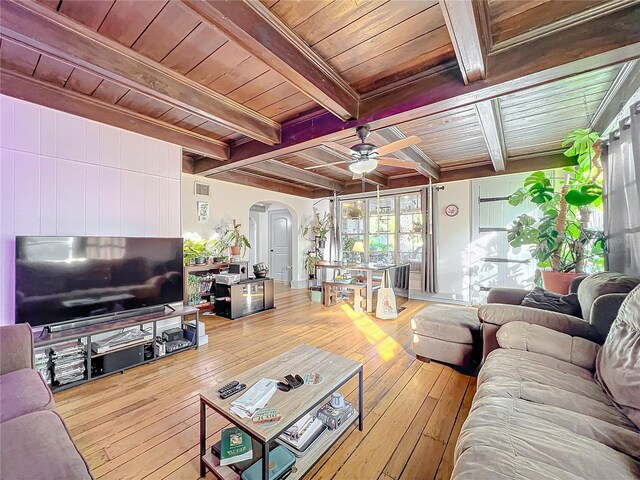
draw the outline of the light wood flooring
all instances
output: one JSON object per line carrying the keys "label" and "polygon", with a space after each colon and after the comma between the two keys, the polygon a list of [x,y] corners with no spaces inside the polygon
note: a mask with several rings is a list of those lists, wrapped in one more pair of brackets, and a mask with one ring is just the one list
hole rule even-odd
{"label": "light wood flooring", "polygon": [[[416,360],[411,349],[411,332],[409,321],[414,313],[425,306],[425,302],[408,301],[403,304],[406,308],[397,320],[381,321],[366,314],[355,314],[349,305],[344,303],[328,308],[310,301],[304,290],[283,290],[277,294],[275,310],[233,321],[209,317],[206,321],[209,345],[56,394],[54,401],[97,479],[198,479],[198,393],[218,382],[230,380],[238,373],[300,344],[313,345],[363,362],[365,375],[365,431],[352,427],[309,473],[305,479],[386,480],[448,479],[451,473],[455,443],[462,424],[468,413],[475,390],[475,378],[463,375],[435,362],[425,363]],[[226,422],[212,412],[208,418],[209,445],[217,441]],[[340,389],[350,401],[357,401],[357,378]]]}

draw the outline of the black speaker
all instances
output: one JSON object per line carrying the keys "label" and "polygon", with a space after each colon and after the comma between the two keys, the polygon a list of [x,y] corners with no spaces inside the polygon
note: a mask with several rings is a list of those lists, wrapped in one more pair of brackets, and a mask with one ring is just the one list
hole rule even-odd
{"label": "black speaker", "polygon": [[120,370],[141,363],[144,359],[144,349],[143,345],[138,345],[115,352],[106,354],[102,358],[103,365],[102,366],[102,373],[109,373]]}

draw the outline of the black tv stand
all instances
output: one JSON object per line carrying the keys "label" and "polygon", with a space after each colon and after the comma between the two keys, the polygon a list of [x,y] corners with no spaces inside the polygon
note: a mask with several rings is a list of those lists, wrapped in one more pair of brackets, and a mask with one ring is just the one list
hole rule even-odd
{"label": "black tv stand", "polygon": [[[129,369],[142,364],[149,363],[161,358],[199,347],[199,309],[182,305],[176,308],[171,307],[166,312],[164,306],[160,306],[160,311],[141,315],[138,310],[136,316],[118,317],[95,323],[75,327],[60,331],[51,332],[48,326],[40,332],[34,332],[34,348],[40,348],[74,340],[80,340],[85,345],[86,353],[86,366],[85,379],[59,386],[50,386],[53,392],[67,389],[100,378]],[[183,348],[159,356],[153,347],[153,355],[149,358],[97,376],[92,375],[92,361],[102,356],[107,355],[138,345],[153,345],[158,332],[157,322],[179,317],[181,326],[187,323],[186,317],[195,315],[195,339],[194,343]],[[142,329],[144,325],[152,325],[153,335],[152,339],[142,341],[138,344],[131,344],[102,353],[93,353],[91,347],[92,339],[95,335],[121,330],[125,328],[136,327]]]}

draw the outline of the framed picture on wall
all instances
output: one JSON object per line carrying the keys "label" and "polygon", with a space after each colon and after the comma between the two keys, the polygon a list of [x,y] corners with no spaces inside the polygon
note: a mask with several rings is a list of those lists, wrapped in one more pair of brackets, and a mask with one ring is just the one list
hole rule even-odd
{"label": "framed picture on wall", "polygon": [[210,206],[211,205],[207,202],[199,202],[201,201],[197,202],[197,210],[198,222],[203,223],[207,222],[209,218]]}

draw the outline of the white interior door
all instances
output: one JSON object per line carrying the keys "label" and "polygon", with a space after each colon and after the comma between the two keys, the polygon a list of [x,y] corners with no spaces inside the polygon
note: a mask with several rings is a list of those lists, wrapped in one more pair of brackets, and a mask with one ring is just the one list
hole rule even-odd
{"label": "white interior door", "polygon": [[292,239],[292,218],[290,213],[287,209],[269,211],[269,236],[270,276],[276,280],[287,282],[291,282],[292,260],[292,251],[291,247]]}
{"label": "white interior door", "polygon": [[527,202],[517,207],[511,206],[508,202],[509,195],[521,186],[526,175],[514,175],[473,181],[472,185],[474,202],[470,275],[471,279],[471,299],[474,304],[485,303],[488,290],[494,287],[532,288],[536,266],[530,255],[528,246],[515,249],[507,241],[507,228],[515,218],[524,213],[534,214],[532,205]]}

